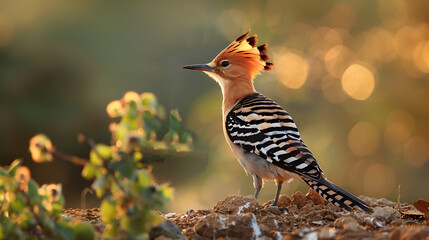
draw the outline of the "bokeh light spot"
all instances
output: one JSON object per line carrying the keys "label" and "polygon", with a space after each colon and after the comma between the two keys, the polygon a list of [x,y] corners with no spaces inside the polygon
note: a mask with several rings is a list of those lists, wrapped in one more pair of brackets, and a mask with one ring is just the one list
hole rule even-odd
{"label": "bokeh light spot", "polygon": [[350,131],[348,137],[348,143],[349,147],[356,155],[361,156],[366,156],[374,152],[377,148],[379,144],[379,134],[376,128],[372,125],[366,122],[358,122]]}
{"label": "bokeh light spot", "polygon": [[414,119],[409,113],[405,111],[400,109],[396,109],[390,113],[387,119],[385,134],[384,139],[386,147],[393,153],[398,153],[403,151],[406,144],[410,138],[414,127]]}
{"label": "bokeh light spot", "polygon": [[426,73],[429,73],[429,41],[422,40],[418,45],[417,45],[414,51],[413,56],[414,62],[419,70]]}
{"label": "bokeh light spot", "polygon": [[396,185],[396,177],[394,171],[389,167],[385,165],[376,163],[367,169],[364,175],[364,181],[363,179],[364,187],[364,194],[369,196],[380,197],[384,197],[393,191]]}
{"label": "bokeh light spot", "polygon": [[421,166],[429,160],[429,142],[425,139],[421,137],[417,136],[408,141],[408,142],[405,147],[404,155],[406,160],[411,166],[415,167],[419,167]]}
{"label": "bokeh light spot", "polygon": [[324,56],[324,63],[327,71],[331,76],[339,78],[346,68],[349,62],[353,55],[351,51],[343,45],[339,44],[334,46],[327,51]]}
{"label": "bokeh light spot", "polygon": [[403,26],[402,28],[397,31],[394,37],[394,45],[400,57],[406,60],[412,60],[414,47],[416,43],[417,37],[416,39],[416,34],[414,34],[414,28],[413,28],[409,26]]}
{"label": "bokeh light spot", "polygon": [[422,51],[422,59],[427,68],[429,68],[429,41],[426,41]]}
{"label": "bokeh light spot", "polygon": [[343,74],[341,79],[343,90],[351,97],[357,100],[366,100],[372,93],[374,89],[375,84],[375,80],[372,72],[365,67],[359,64],[353,64],[347,68]]}
{"label": "bokeh light spot", "polygon": [[277,75],[278,75],[281,82],[287,87],[294,89],[298,89],[303,86],[307,78],[309,70],[309,64],[305,59],[298,55],[294,53],[290,52],[286,52],[279,57],[276,62],[277,62],[275,70]]}
{"label": "bokeh light spot", "polygon": [[405,125],[400,122],[396,122],[389,124],[386,128],[385,137],[385,141],[386,145],[391,152],[397,153],[403,150],[404,148],[405,143],[406,143],[410,136],[410,132],[407,126]]}
{"label": "bokeh light spot", "polygon": [[360,40],[361,47],[357,53],[359,55],[360,59],[364,59],[369,62],[374,64],[387,63],[393,60],[398,55],[394,46],[394,35],[389,31],[383,28],[379,27],[374,27],[368,32],[363,33],[359,36]]}

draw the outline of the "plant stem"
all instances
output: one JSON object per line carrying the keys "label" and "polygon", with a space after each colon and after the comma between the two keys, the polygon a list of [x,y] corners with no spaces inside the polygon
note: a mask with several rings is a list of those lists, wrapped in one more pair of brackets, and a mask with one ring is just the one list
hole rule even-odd
{"label": "plant stem", "polygon": [[57,150],[55,150],[50,153],[56,158],[59,159],[76,164],[77,165],[82,165],[82,166],[86,164],[90,160],[82,158],[75,156],[63,153]]}

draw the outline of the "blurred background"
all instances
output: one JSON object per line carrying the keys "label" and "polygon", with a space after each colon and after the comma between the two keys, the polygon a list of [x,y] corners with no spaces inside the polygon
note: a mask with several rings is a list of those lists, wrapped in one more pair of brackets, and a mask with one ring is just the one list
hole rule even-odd
{"label": "blurred background", "polygon": [[[209,62],[235,38],[250,29],[259,36],[259,43],[268,43],[274,67],[273,72],[261,74],[255,81],[256,88],[283,106],[294,118],[303,139],[315,155],[328,178],[353,194],[397,200],[397,186],[401,184],[401,200],[412,203],[419,198],[429,199],[429,63],[429,2],[424,0],[304,1],[201,1],[193,0],[171,1],[62,1],[54,0],[24,1],[0,1],[0,164],[6,165],[16,158],[23,158],[32,171],[32,176],[40,183],[62,182],[67,207],[79,207],[81,191],[91,184],[80,177],[81,168],[61,161],[42,164],[32,163],[28,150],[28,140],[37,133],[46,133],[59,150],[83,157],[87,156],[89,148],[77,142],[77,134],[82,133],[98,142],[109,143],[108,118],[105,108],[110,101],[120,99],[126,91],[154,92],[166,109],[178,108],[182,115],[185,128],[198,136],[197,149],[208,152],[208,159],[176,160],[153,166],[158,182],[169,181],[176,190],[175,200],[169,203],[166,211],[182,212],[191,209],[211,208],[216,202],[231,194],[249,195],[254,193],[251,176],[247,176],[233,156],[224,140],[221,115],[221,93],[217,84],[204,74],[180,69],[183,65]],[[284,185],[282,194],[291,194],[298,190],[306,192],[308,188],[304,183],[295,181]],[[262,203],[274,197],[275,185],[267,181],[258,200]],[[87,206],[97,206],[93,196],[88,196]],[[163,132],[167,132],[168,122],[165,122]]]}

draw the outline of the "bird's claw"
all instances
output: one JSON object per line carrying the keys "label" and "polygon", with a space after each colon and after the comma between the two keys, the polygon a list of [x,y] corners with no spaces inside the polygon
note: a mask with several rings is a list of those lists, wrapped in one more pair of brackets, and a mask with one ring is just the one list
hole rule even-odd
{"label": "bird's claw", "polygon": [[280,207],[278,208],[281,212],[285,212],[289,213],[290,212],[288,208],[286,207]]}

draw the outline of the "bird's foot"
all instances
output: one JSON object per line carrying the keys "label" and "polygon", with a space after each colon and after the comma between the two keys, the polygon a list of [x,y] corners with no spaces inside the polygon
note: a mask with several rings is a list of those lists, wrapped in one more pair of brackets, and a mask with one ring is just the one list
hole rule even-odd
{"label": "bird's foot", "polygon": [[288,208],[286,207],[279,207],[279,209],[281,212],[285,212],[289,213],[290,212]]}

